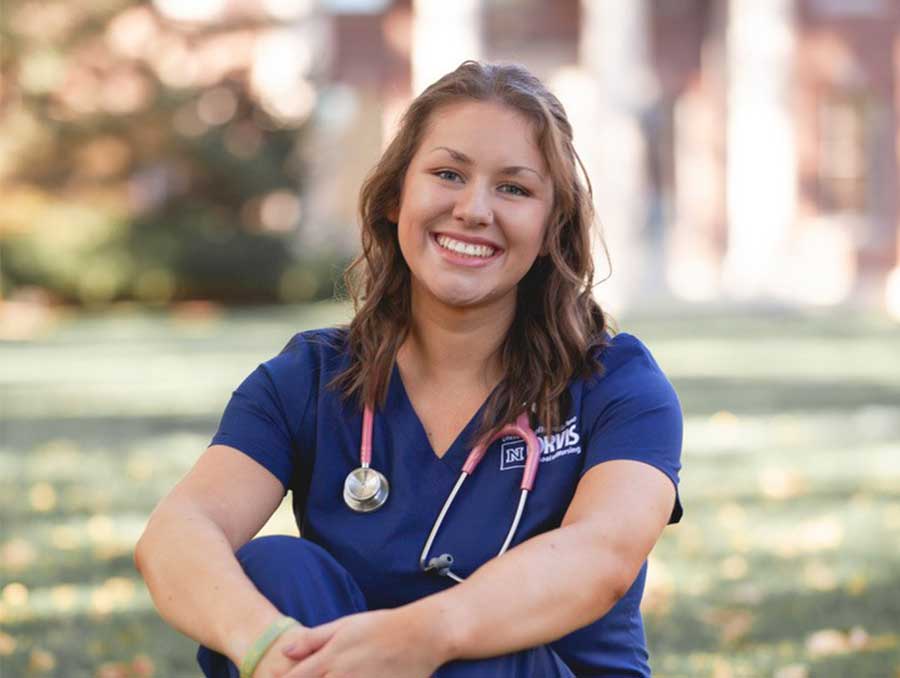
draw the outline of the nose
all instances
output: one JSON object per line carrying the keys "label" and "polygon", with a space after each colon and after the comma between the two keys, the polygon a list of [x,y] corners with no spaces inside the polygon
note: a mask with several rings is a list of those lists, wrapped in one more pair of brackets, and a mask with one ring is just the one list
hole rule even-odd
{"label": "nose", "polygon": [[477,227],[491,224],[493,220],[493,213],[491,207],[491,200],[490,187],[484,182],[472,180],[458,194],[458,198],[453,211],[453,217],[468,227]]}

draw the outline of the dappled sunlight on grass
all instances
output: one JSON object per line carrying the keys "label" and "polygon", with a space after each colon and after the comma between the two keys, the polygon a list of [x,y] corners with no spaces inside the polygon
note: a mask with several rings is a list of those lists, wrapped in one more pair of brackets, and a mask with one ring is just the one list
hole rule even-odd
{"label": "dappled sunlight on grass", "polygon": [[722,409],[708,416],[687,416],[685,423],[685,440],[689,441],[691,454],[725,455],[757,452],[762,448],[809,448],[816,447],[832,448],[840,446],[900,441],[900,403],[896,406],[883,406],[871,405],[827,411],[804,411],[781,414],[738,415]]}
{"label": "dappled sunlight on grass", "polygon": [[[686,510],[682,523],[666,529],[650,558],[643,609],[655,678],[897,678],[900,674],[900,355],[900,328],[874,318],[687,316],[620,321],[621,328],[644,339],[677,388],[686,412],[681,496]],[[193,643],[161,622],[132,563],[132,550],[155,504],[181,479],[208,444],[231,390],[260,362],[278,353],[295,331],[347,319],[348,307],[325,304],[309,308],[258,309],[238,314],[203,308],[66,319],[39,341],[0,345],[0,386],[5,392],[0,450],[0,663],[14,675],[79,675],[109,678],[198,676]],[[297,534],[288,494],[260,534]]]}
{"label": "dappled sunlight on grass", "polygon": [[681,337],[654,342],[654,355],[665,368],[671,378],[688,377],[763,378],[788,381],[802,378],[814,383],[824,380],[845,380],[863,381],[875,384],[896,384],[900,377],[900,354],[893,343],[897,337],[868,338],[856,336],[841,338],[823,336],[811,338],[778,333],[770,336],[729,337],[727,341],[700,336],[696,338]]}
{"label": "dappled sunlight on grass", "polygon": [[25,622],[76,616],[101,617],[112,614],[121,614],[137,610],[148,610],[152,608],[152,603],[142,580],[136,577],[129,578],[116,576],[108,578],[98,585],[67,584],[31,589],[19,582],[13,582],[4,587],[0,604],[0,620],[5,628],[11,629]]}
{"label": "dappled sunlight on grass", "polygon": [[[672,331],[662,343],[645,337],[679,392],[687,412],[681,493],[686,512],[682,524],[668,528],[651,556],[643,608],[655,677],[676,678],[684,676],[810,678],[891,678],[900,675],[900,645],[896,621],[900,616],[900,355],[898,329],[867,338],[850,336],[832,342],[827,328],[811,339],[798,325],[795,333],[761,339],[753,333],[735,341],[722,326],[713,337],[685,338]],[[779,360],[765,359],[770,350]]]}

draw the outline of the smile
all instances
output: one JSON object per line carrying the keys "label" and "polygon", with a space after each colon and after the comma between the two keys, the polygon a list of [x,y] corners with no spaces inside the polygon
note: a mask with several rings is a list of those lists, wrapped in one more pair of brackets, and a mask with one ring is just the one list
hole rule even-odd
{"label": "smile", "polygon": [[452,238],[446,235],[440,234],[433,239],[443,248],[460,255],[482,259],[490,258],[498,251],[493,247],[486,245],[466,243]]}

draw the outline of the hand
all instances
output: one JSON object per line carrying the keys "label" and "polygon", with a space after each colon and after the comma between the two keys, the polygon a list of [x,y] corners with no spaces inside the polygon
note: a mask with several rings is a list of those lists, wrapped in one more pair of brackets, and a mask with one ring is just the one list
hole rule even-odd
{"label": "hand", "polygon": [[297,647],[306,646],[311,629],[298,625],[287,630],[273,642],[260,660],[253,674],[253,678],[279,678],[287,674],[290,670],[298,665],[300,659],[292,659],[283,652],[284,648],[293,645]]}
{"label": "hand", "polygon": [[307,630],[306,636],[299,639],[295,648],[282,654],[287,658],[300,661],[296,667],[284,674],[282,678],[383,678],[388,675],[394,678],[429,678],[439,666],[450,659],[445,655],[438,636],[432,630],[433,625],[424,623],[409,612],[409,608],[398,608],[393,610],[370,611],[347,616],[330,623]]}

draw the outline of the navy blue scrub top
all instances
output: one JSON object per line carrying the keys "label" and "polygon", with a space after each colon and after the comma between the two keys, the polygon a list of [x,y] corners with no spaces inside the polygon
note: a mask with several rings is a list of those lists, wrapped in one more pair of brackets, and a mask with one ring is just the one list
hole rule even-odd
{"label": "navy blue scrub top", "polygon": [[[451,579],[420,571],[419,558],[424,542],[470,451],[467,443],[477,428],[483,405],[443,456],[437,457],[404,389],[398,369],[394,366],[385,407],[375,412],[371,465],[389,478],[390,495],[384,507],[372,513],[355,513],[344,504],[342,493],[345,476],[360,465],[361,411],[326,385],[348,364],[344,329],[329,328],[297,333],[277,356],[258,366],[234,391],[210,444],[224,444],[242,451],[271,472],[293,496],[293,509],[301,535],[325,548],[348,570],[362,589],[370,609],[397,607],[454,585]],[[570,382],[571,407],[562,425],[548,437],[540,426],[535,430],[542,444],[541,463],[512,547],[526,539],[559,526],[582,475],[596,464],[615,459],[639,460],[663,471],[677,488],[682,440],[682,411],[673,388],[643,343],[630,334],[616,334],[599,354],[604,375]],[[465,482],[435,541],[430,554],[452,553],[455,572],[465,577],[498,553],[516,510],[524,458],[524,443],[514,436],[496,440],[472,476]],[[639,606],[646,576],[646,561],[627,594],[601,619],[551,644],[578,676],[651,676]],[[669,523],[679,522],[683,511],[678,496]]]}

